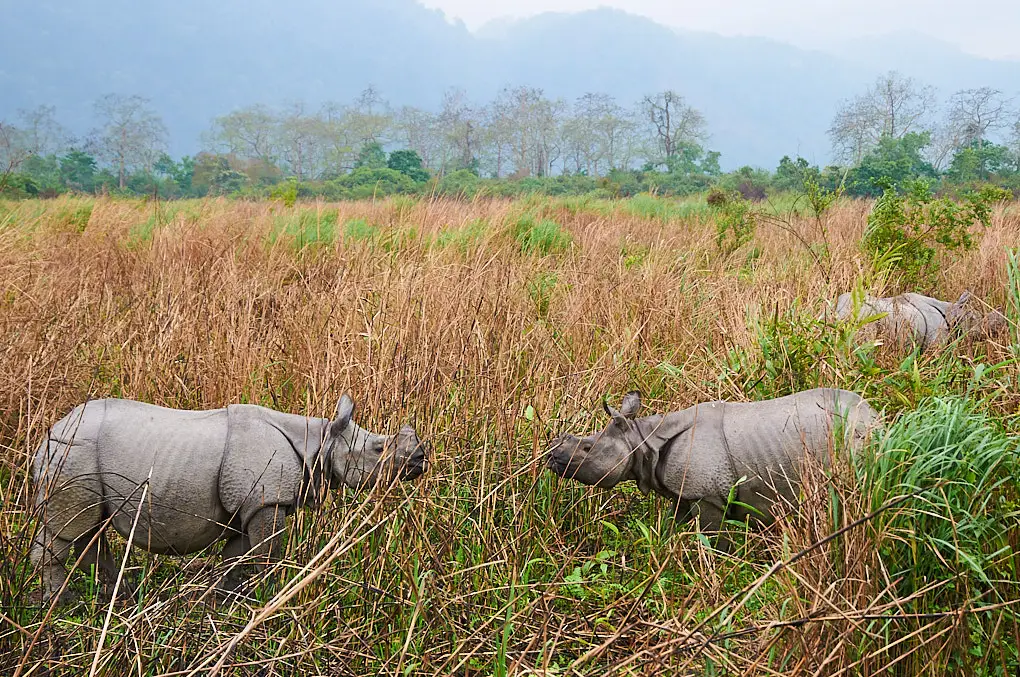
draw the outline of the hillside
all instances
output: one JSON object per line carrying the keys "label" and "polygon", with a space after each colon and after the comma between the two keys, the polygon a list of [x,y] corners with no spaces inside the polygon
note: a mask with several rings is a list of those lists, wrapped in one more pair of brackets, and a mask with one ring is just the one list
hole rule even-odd
{"label": "hillside", "polygon": [[525,21],[489,25],[476,34],[411,0],[337,1],[295,0],[285,5],[264,0],[223,0],[211,6],[197,0],[144,3],[115,0],[45,1],[28,3],[0,0],[7,30],[0,47],[0,119],[10,118],[18,109],[43,104],[55,105],[63,122],[79,135],[92,126],[92,101],[102,93],[142,94],[152,100],[171,130],[173,154],[193,153],[211,118],[250,103],[284,104],[300,100],[314,106],[326,101],[347,101],[372,83],[393,103],[437,107],[443,89],[462,86],[476,100],[485,101],[505,84],[541,85],[549,95],[571,99],[588,91],[606,91],[627,105],[645,93],[673,87],[709,117],[712,147],[721,151],[726,168],[746,163],[773,167],[781,155],[799,153],[818,163],[827,161],[829,145],[825,133],[837,102],[891,67],[916,75],[947,92],[966,86],[990,85],[1015,89],[1020,80],[1020,62],[997,62],[970,57],[948,45],[907,35],[838,46],[839,55],[811,52],[767,40],[675,31],[646,19],[607,9],[574,14],[544,14]]}

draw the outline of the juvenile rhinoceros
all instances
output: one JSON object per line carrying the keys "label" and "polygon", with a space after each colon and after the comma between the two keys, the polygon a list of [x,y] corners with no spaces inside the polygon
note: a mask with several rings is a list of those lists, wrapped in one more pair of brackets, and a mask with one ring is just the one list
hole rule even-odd
{"label": "juvenile rhinoceros", "polygon": [[[858,321],[881,314],[885,315],[875,322],[875,329],[896,340],[908,343],[919,343],[922,349],[944,343],[953,335],[990,338],[998,335],[1006,329],[1008,323],[1002,313],[995,311],[985,313],[980,310],[970,292],[964,292],[955,303],[913,293],[906,293],[893,297],[880,298],[867,296],[861,304],[857,314]],[[836,307],[837,317],[845,322],[853,317],[854,304],[851,293],[844,293],[838,297]]]}
{"label": "juvenile rhinoceros", "polygon": [[[405,426],[394,436],[383,436],[364,430],[351,422],[354,404],[346,394],[339,400],[334,420],[286,414],[255,405],[235,405],[208,411],[176,410],[133,401],[111,399],[93,400],[78,406],[53,426],[35,457],[36,504],[41,513],[41,527],[32,549],[32,562],[41,567],[43,597],[48,600],[64,586],[66,561],[73,543],[85,564],[98,564],[108,576],[116,573],[102,530],[109,524],[127,538],[133,532],[133,546],[157,553],[185,554],[200,550],[219,540],[225,540],[224,558],[235,558],[250,552],[264,560],[278,554],[279,536],[287,515],[300,506],[314,504],[339,481],[356,490],[375,483],[415,479],[424,472],[425,450],[411,426]],[[220,584],[226,589],[236,587],[241,579],[236,566]]]}
{"label": "juvenile rhinoceros", "polygon": [[[677,501],[676,514],[679,519],[699,518],[703,532],[717,532],[724,519],[744,520],[747,516],[763,523],[771,522],[771,505],[780,497],[793,502],[796,494],[801,462],[810,455],[826,466],[834,446],[834,434],[845,434],[853,448],[859,446],[878,417],[875,411],[856,393],[833,389],[815,389],[772,400],[746,403],[714,402],[696,405],[680,412],[636,418],[642,404],[638,392],[627,393],[619,410],[603,405],[612,420],[605,430],[580,438],[566,433],[555,439],[548,453],[547,466],[557,475],[608,489],[623,481],[634,480],[643,494],[652,491]],[[720,537],[720,548],[728,548],[728,541]],[[734,501],[729,501],[732,488],[736,487]]]}

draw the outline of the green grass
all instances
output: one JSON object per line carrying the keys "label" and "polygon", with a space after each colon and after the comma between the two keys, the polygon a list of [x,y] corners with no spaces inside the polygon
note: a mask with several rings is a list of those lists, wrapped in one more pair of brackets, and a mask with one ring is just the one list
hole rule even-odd
{"label": "green grass", "polygon": [[459,227],[447,227],[441,230],[434,240],[434,244],[440,248],[453,248],[465,254],[479,245],[491,232],[488,220],[479,218],[471,221]]}
{"label": "green grass", "polygon": [[331,245],[335,242],[337,235],[338,214],[336,210],[300,209],[290,209],[284,214],[277,216],[271,239],[275,241],[282,238],[288,241],[294,249],[299,251],[311,247],[323,245]]}
{"label": "green grass", "polygon": [[528,255],[546,256],[561,253],[569,250],[572,244],[572,238],[569,232],[564,229],[557,223],[550,219],[538,220],[529,214],[525,214],[513,221],[510,226],[510,231],[522,253]]}

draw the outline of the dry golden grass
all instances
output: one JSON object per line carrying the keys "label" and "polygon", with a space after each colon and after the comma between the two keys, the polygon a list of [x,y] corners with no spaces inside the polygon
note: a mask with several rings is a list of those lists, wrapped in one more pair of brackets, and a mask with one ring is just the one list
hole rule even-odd
{"label": "dry golden grass", "polygon": [[[640,387],[653,410],[677,409],[710,399],[744,399],[784,389],[783,376],[733,372],[727,354],[759,355],[755,318],[818,316],[828,300],[875,275],[858,248],[870,204],[841,202],[827,218],[832,276],[827,280],[797,236],[762,224],[752,245],[720,257],[710,214],[697,210],[687,218],[645,218],[621,203],[409,201],[295,205],[214,200],[176,204],[68,199],[0,205],[0,547],[0,672],[7,674],[204,674],[222,658],[224,674],[933,674],[980,663],[982,676],[1009,667],[996,642],[1020,642],[1009,605],[981,617],[983,655],[968,662],[976,617],[945,608],[915,619],[917,604],[898,597],[866,528],[853,528],[768,576],[740,608],[747,587],[781,561],[870,510],[847,478],[817,481],[814,517],[773,535],[749,535],[746,558],[724,558],[669,522],[666,500],[570,486],[544,473],[539,458],[553,432],[600,427],[599,399]],[[34,449],[49,425],[85,398],[116,396],[183,408],[210,408],[243,401],[308,415],[326,415],[342,392],[351,392],[362,424],[385,433],[410,420],[435,451],[430,470],[419,482],[367,497],[340,493],[320,511],[297,515],[285,558],[247,603],[219,604],[206,588],[215,580],[215,557],[170,558],[131,553],[145,580],[140,600],[115,603],[102,646],[107,607],[101,598],[54,612],[28,604],[35,579],[24,558],[32,531],[30,469]],[[1020,246],[1020,213],[1000,209],[977,250],[943,261],[934,295],[955,299],[965,287],[998,308],[1007,302],[1006,248]],[[881,378],[852,369],[848,360],[820,361],[808,375],[818,384],[855,388],[892,412],[926,394],[894,356],[880,356]],[[549,254],[523,251],[513,231],[523,215],[556,222],[573,241]],[[995,412],[1015,408],[1007,376],[980,387]],[[807,242],[819,243],[814,220],[789,216],[790,226]],[[921,359],[921,378],[945,368],[945,354]],[[963,372],[986,354],[980,347],[953,359]],[[967,383],[945,379],[935,392],[966,392]],[[845,511],[832,517],[827,489],[843,500]]]}

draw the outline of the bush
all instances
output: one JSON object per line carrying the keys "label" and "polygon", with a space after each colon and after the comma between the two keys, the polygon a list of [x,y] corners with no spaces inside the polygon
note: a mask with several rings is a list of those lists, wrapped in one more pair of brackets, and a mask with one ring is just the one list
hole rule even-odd
{"label": "bush", "polygon": [[463,169],[446,175],[440,180],[437,186],[438,192],[445,196],[469,198],[474,197],[477,193],[479,188],[480,178],[474,173],[469,170]]}
{"label": "bush", "polygon": [[754,239],[757,225],[757,217],[749,202],[737,193],[727,199],[718,209],[716,217],[716,227],[717,231],[716,244],[718,249],[725,255],[730,254]]}
{"label": "bush", "polygon": [[937,258],[940,253],[973,249],[976,235],[971,229],[976,223],[987,228],[991,217],[992,206],[998,201],[1012,198],[1008,191],[986,186],[981,192],[968,194],[960,204],[949,198],[935,198],[927,181],[923,179],[906,183],[906,194],[901,195],[887,182],[883,193],[876,203],[868,219],[868,227],[864,239],[864,247],[897,275],[901,288],[931,287],[937,272]]}

